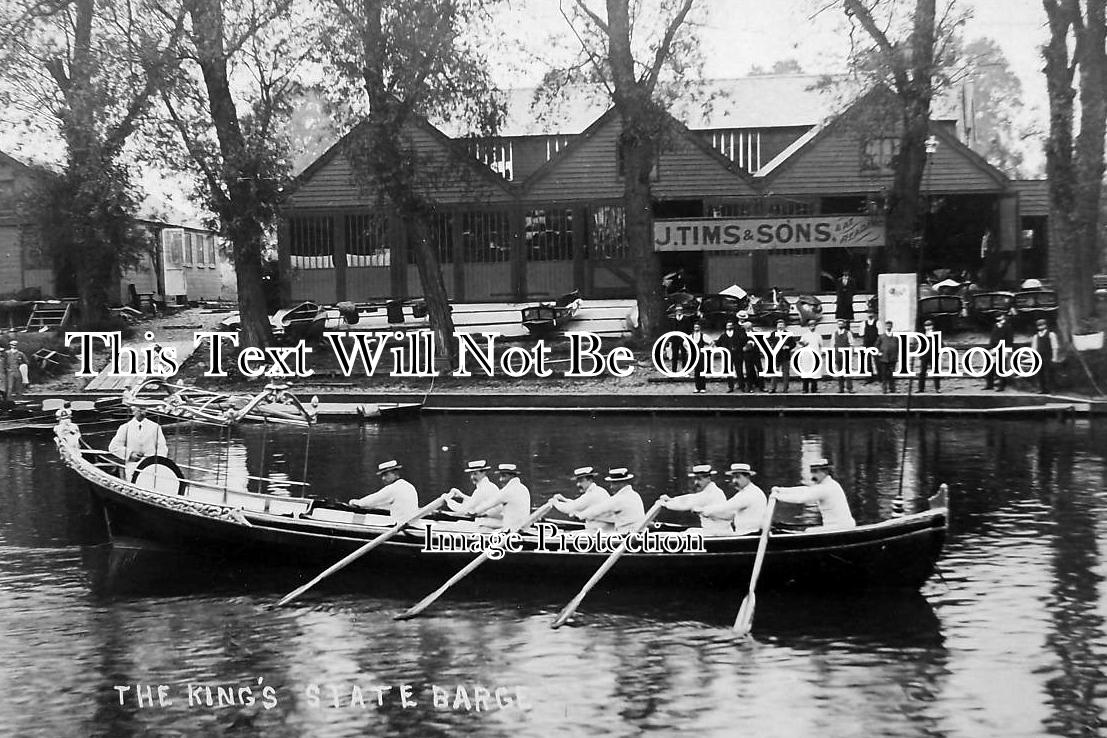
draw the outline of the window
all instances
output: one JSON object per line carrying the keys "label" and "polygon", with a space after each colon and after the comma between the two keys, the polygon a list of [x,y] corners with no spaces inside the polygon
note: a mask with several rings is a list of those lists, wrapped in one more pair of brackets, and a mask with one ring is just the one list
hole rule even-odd
{"label": "window", "polygon": [[761,140],[760,131],[755,129],[731,129],[711,131],[711,146],[749,173],[755,172],[762,167],[761,152]]}
{"label": "window", "polygon": [[504,211],[471,211],[461,213],[462,244],[466,263],[494,263],[510,261],[512,236],[508,213]]}
{"label": "window", "polygon": [[546,137],[546,161],[550,160],[559,152],[566,148],[571,140],[569,136],[554,135]]}
{"label": "window", "polygon": [[[427,238],[436,246],[439,264],[448,264],[453,262],[453,227],[454,217],[452,213],[437,213],[429,219]],[[412,265],[417,264],[415,249],[409,249],[407,253],[407,264]]]}
{"label": "window", "polygon": [[52,267],[49,254],[44,249],[38,228],[27,227],[21,229],[20,236],[25,268],[30,269],[43,269]]}
{"label": "window", "polygon": [[900,139],[892,137],[880,137],[878,138],[871,138],[863,142],[861,154],[860,167],[861,172],[875,174],[889,174],[893,172],[896,158],[899,151]]}
{"label": "window", "polygon": [[787,217],[809,215],[813,214],[813,207],[811,202],[780,197],[759,197],[755,198],[745,198],[731,202],[717,204],[711,207],[710,216],[716,218],[782,216]]}
{"label": "window", "polygon": [[182,229],[170,228],[162,230],[162,236],[163,252],[166,258],[167,266],[173,266],[178,267],[182,265],[183,261],[183,240],[184,234]]}
{"label": "window", "polygon": [[206,238],[205,234],[195,234],[194,239],[196,262],[197,267],[205,267],[207,250],[206,245]]}
{"label": "window", "polygon": [[500,140],[490,142],[486,140],[471,140],[469,147],[470,154],[508,181],[513,180],[513,149],[512,142]]}
{"label": "window", "polygon": [[524,237],[528,261],[569,261],[573,259],[573,234],[572,209],[552,209],[550,210],[532,210],[526,213]]}
{"label": "window", "polygon": [[352,267],[388,267],[391,263],[391,248],[389,242],[389,225],[387,217],[367,214],[345,216],[345,228],[347,259],[347,264]]}
{"label": "window", "polygon": [[333,219],[328,216],[306,216],[289,218],[289,249],[291,264],[294,268],[309,269],[333,268],[334,241]]}
{"label": "window", "polygon": [[624,207],[620,206],[600,206],[591,209],[591,216],[589,222],[589,241],[591,249],[591,258],[596,259],[602,259],[625,258],[629,256],[629,246],[626,236]]}
{"label": "window", "polygon": [[215,236],[209,233],[206,238],[209,257],[208,262],[209,267],[213,269],[217,267],[217,254],[216,249]]}
{"label": "window", "polygon": [[184,236],[184,246],[183,265],[188,266],[192,266],[194,262],[193,247],[193,233],[185,231]]}

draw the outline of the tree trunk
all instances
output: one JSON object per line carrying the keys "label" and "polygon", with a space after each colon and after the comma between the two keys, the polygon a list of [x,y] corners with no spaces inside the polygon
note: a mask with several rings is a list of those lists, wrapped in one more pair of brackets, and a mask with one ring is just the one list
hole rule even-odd
{"label": "tree trunk", "polygon": [[[1104,139],[1107,132],[1107,89],[1107,62],[1105,10],[1105,0],[1087,0],[1086,20],[1076,47],[1079,67],[1080,131],[1075,142],[1076,187],[1073,217],[1077,230],[1072,246],[1073,274],[1065,285],[1072,294],[1072,311],[1077,319],[1089,318],[1094,312],[1094,275],[1098,266],[1100,202],[1104,172]],[[1069,333],[1079,325],[1074,322],[1067,326]]]}
{"label": "tree trunk", "polygon": [[428,230],[424,218],[412,214],[404,218],[404,229],[407,247],[415,255],[417,267],[427,306],[429,322],[435,335],[437,355],[445,360],[451,368],[455,366],[454,345],[454,329],[451,310],[435,244],[431,243],[427,237]]}
{"label": "tree trunk", "polygon": [[273,340],[261,280],[261,260],[264,228],[257,215],[260,211],[251,170],[252,157],[248,151],[229,84],[225,45],[222,0],[195,0],[190,8],[198,57],[207,92],[209,112],[214,126],[223,164],[221,173],[226,193],[212,193],[219,216],[232,244],[232,260],[236,268],[240,322],[240,338],[245,346],[266,346]]}

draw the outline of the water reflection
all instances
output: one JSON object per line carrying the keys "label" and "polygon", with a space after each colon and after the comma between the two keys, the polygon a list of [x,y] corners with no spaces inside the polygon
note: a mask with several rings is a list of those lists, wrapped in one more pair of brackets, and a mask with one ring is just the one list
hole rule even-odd
{"label": "water reflection", "polygon": [[[951,484],[953,519],[941,576],[910,597],[763,595],[759,597],[754,640],[737,643],[728,633],[745,583],[725,590],[659,599],[650,591],[598,592],[574,626],[551,632],[549,622],[568,595],[546,582],[516,583],[442,601],[429,617],[399,624],[390,618],[429,587],[386,576],[370,589],[337,584],[301,606],[274,612],[267,608],[296,578],[290,571],[206,570],[186,560],[76,546],[103,540],[103,523],[83,486],[59,467],[50,443],[12,438],[0,443],[0,505],[0,643],[7,658],[0,676],[0,725],[12,735],[491,735],[546,734],[634,735],[679,729],[699,733],[935,735],[1094,735],[1102,731],[1107,644],[1100,541],[1107,504],[1104,427],[1087,423],[917,421],[908,430],[894,420],[529,416],[427,418],[397,425],[320,427],[275,434],[254,426],[233,432],[230,445],[208,431],[169,430],[176,456],[200,464],[227,463],[232,479],[263,473],[301,480],[306,466],[313,494],[344,499],[374,487],[376,462],[399,457],[425,498],[463,481],[460,468],[472,456],[519,463],[537,501],[569,487],[565,471],[579,464],[634,466],[647,499],[684,483],[683,471],[694,462],[750,461],[765,486],[802,480],[807,457],[829,455],[861,521],[887,516],[900,485],[900,457],[907,442],[902,489],[911,506],[945,482]],[[278,705],[188,706],[187,684],[255,686],[259,677],[278,691]],[[522,687],[531,709],[453,710],[458,685],[473,699],[476,688]],[[175,703],[165,710],[120,703],[114,685],[169,684]],[[337,709],[307,693],[311,684],[336,686],[342,699]],[[434,707],[432,685],[449,691],[449,708]],[[396,691],[410,684],[418,706],[404,707]],[[363,690],[367,707],[348,705],[354,684]],[[393,686],[380,707],[372,687]]]}

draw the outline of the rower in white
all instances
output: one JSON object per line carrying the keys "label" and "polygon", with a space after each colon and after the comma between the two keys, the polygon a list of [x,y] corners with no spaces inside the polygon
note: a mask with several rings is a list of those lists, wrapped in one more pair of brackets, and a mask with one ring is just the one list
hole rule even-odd
{"label": "rower in white", "polygon": [[715,483],[712,477],[717,473],[710,464],[694,465],[688,474],[695,492],[675,497],[662,495],[659,499],[665,509],[679,511],[690,511],[698,513],[703,534],[709,536],[728,535],[733,532],[730,518],[722,519],[710,517],[703,514],[703,509],[727,502],[726,495]]}
{"label": "rower in white", "polygon": [[758,473],[745,463],[732,463],[725,474],[729,476],[736,491],[735,495],[725,502],[708,506],[699,511],[703,517],[731,522],[736,535],[743,535],[760,532],[763,524],[767,507],[767,497],[760,487],[752,483],[752,477]]}
{"label": "rower in white", "polygon": [[363,497],[349,500],[349,505],[366,509],[386,509],[393,521],[407,520],[419,510],[418,493],[414,486],[399,475],[403,467],[395,460],[389,460],[378,465],[376,473],[384,484],[378,491]]}
{"label": "rower in white", "polygon": [[[465,496],[456,488],[451,488],[450,492],[455,495],[447,501],[448,507],[455,513],[459,515],[473,515],[474,511],[489,501],[497,497],[500,491],[494,482],[488,478],[488,472],[491,468],[484,459],[468,461],[464,470],[468,474],[474,489],[471,495]],[[486,515],[476,519],[476,523],[479,528],[490,530],[496,530],[503,527],[502,514],[491,514],[500,512],[498,507]]]}
{"label": "rower in white", "polygon": [[576,516],[586,521],[593,520],[610,521],[616,534],[630,533],[645,520],[645,508],[641,497],[631,484],[635,476],[625,467],[610,468],[603,480],[614,485],[619,484],[623,485],[606,500],[601,500],[579,511]]}
{"label": "rower in white", "polygon": [[125,480],[130,481],[141,459],[156,455],[167,455],[168,447],[160,425],[146,417],[146,408],[139,406],[132,407],[133,417],[119,428],[109,445],[109,452],[123,460],[125,464]]}
{"label": "rower in white", "polygon": [[831,475],[831,465],[827,459],[821,458],[811,465],[810,470],[813,476],[813,484],[790,487],[771,487],[771,495],[783,502],[799,504],[816,504],[821,515],[822,525],[806,528],[807,532],[849,529],[856,527],[845,493],[841,486]]}
{"label": "rower in white", "polygon": [[610,500],[609,492],[595,483],[596,472],[593,467],[587,466],[575,469],[571,478],[575,481],[577,487],[581,494],[576,498],[571,500],[560,494],[554,495],[554,507],[561,512],[584,521],[585,530],[600,530],[606,532],[612,531],[614,527],[610,516],[585,518],[582,514],[585,510]]}
{"label": "rower in white", "polygon": [[518,529],[527,519],[531,512],[531,499],[529,489],[520,481],[517,465],[510,463],[500,463],[496,469],[502,485],[496,494],[481,504],[474,506],[472,513],[478,516],[486,514],[491,518],[500,517],[499,528]]}

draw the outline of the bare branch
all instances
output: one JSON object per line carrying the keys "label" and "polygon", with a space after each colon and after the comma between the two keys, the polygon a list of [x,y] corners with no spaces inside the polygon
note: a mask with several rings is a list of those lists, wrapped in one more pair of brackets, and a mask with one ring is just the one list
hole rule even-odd
{"label": "bare branch", "polygon": [[654,59],[647,71],[645,78],[645,86],[647,95],[652,95],[665,60],[669,57],[670,49],[674,38],[680,27],[684,22],[695,0],[683,0],[681,7],[668,25],[662,40],[655,51]]}
{"label": "bare branch", "polygon": [[589,17],[592,21],[605,35],[609,33],[609,29],[607,23],[594,11],[587,6],[584,0],[575,0],[577,7]]}

